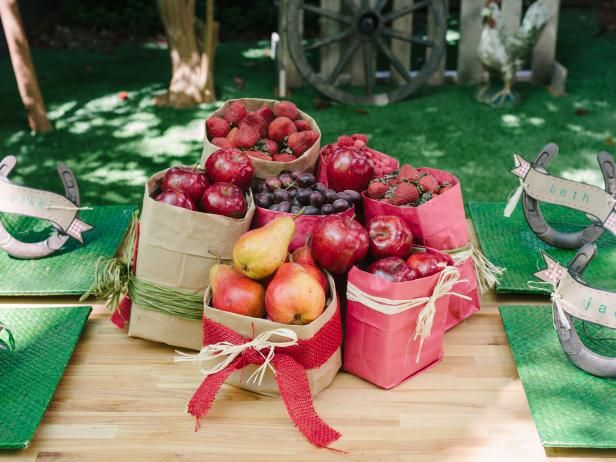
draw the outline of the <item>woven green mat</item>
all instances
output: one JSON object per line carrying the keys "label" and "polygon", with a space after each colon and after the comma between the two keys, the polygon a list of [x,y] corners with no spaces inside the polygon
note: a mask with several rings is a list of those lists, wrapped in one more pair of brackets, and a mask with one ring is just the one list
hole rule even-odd
{"label": "woven green mat", "polygon": [[[504,203],[483,202],[469,204],[472,220],[483,252],[490,261],[499,266],[507,269],[500,279],[500,283],[495,290],[500,293],[529,293],[542,294],[540,290],[528,288],[527,281],[538,281],[532,274],[545,267],[539,250],[543,250],[566,267],[575,254],[576,250],[565,250],[552,247],[538,239],[527,224],[520,203],[510,218],[503,217]],[[608,231],[597,242],[598,250],[597,255],[584,273],[584,277],[591,285],[610,290],[616,290],[616,279],[613,275],[616,268],[616,238]],[[542,210],[546,219],[554,228],[564,231],[580,230],[590,222],[580,213],[564,207],[551,206],[542,204]]]}
{"label": "woven green mat", "polygon": [[91,310],[89,306],[77,307],[29,308],[0,308],[0,320],[11,329],[15,339],[16,346],[14,351],[0,351],[0,449],[18,449],[28,447],[68,363]]}
{"label": "woven green mat", "polygon": [[[129,225],[135,206],[98,206],[91,210],[86,210],[81,213],[81,219],[95,228],[83,234],[84,246],[74,239],[70,239],[66,246],[58,252],[48,257],[35,260],[22,260],[10,257],[6,252],[0,251],[0,296],[39,295],[80,295],[89,289],[93,281],[95,265],[99,257],[113,257],[116,253]],[[9,232],[22,241],[33,242],[44,240],[49,234],[50,228],[47,222],[40,220],[3,214],[2,221]]]}
{"label": "woven green mat", "polygon": [[[553,447],[597,448],[616,448],[616,421],[613,414],[616,409],[616,380],[595,377],[576,368],[567,358],[561,347],[552,324],[551,307],[542,306],[500,306],[504,327],[540,439],[544,446]],[[612,330],[586,323],[577,323],[578,333],[585,344],[595,351],[605,355],[616,356],[616,336]]]}

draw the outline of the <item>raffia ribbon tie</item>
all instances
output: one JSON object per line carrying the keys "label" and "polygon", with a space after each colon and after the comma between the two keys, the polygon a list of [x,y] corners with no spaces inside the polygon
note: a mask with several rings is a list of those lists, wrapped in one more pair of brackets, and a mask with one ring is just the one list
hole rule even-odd
{"label": "raffia ribbon tie", "polygon": [[[558,280],[554,282],[548,282],[528,281],[527,284],[530,288],[543,291],[549,293],[554,306],[556,306],[559,319],[561,323],[567,330],[572,329],[566,313],[569,312],[575,312],[575,306],[565,299],[560,291],[560,281]],[[553,328],[557,329],[556,324]]]}
{"label": "raffia ribbon tie", "polygon": [[499,278],[507,269],[495,265],[476,247],[471,242],[468,245],[462,248],[447,251],[458,266],[469,258],[472,258],[475,269],[479,291],[484,294],[489,290],[495,287],[499,282]]}
{"label": "raffia ribbon tie", "polygon": [[[280,328],[269,331],[263,332],[250,341],[239,345],[225,341],[208,345],[203,347],[200,352],[194,355],[175,351],[179,354],[174,359],[175,362],[197,362],[201,373],[207,376],[220,372],[227,368],[237,358],[248,349],[253,349],[262,356],[264,361],[251,375],[247,381],[260,385],[268,368],[276,375],[276,371],[270,363],[274,357],[276,348],[282,348],[298,344],[298,336],[294,331],[284,328]],[[205,364],[213,361],[217,361],[217,363],[209,366]],[[273,340],[274,337],[279,337],[287,340]],[[267,355],[262,351],[268,349]]]}
{"label": "raffia ribbon tie", "polygon": [[516,167],[512,171],[515,175],[519,177],[519,186],[509,195],[506,206],[504,210],[503,215],[508,218],[510,217],[517,206],[520,200],[523,190],[529,186],[523,181],[530,166],[527,161],[526,161],[514,153],[514,162]]}
{"label": "raffia ribbon tie", "polygon": [[419,362],[421,352],[424,340],[431,334],[434,318],[436,311],[436,301],[440,298],[447,295],[456,296],[471,301],[470,297],[452,291],[453,287],[458,283],[469,282],[460,278],[460,274],[457,268],[453,266],[447,266],[439,273],[439,277],[431,296],[421,297],[405,300],[394,300],[368,295],[349,282],[347,288],[347,300],[357,302],[367,307],[385,314],[397,314],[420,306],[424,306],[417,318],[415,332],[407,344],[407,350],[411,339],[413,340],[420,339],[416,362]]}

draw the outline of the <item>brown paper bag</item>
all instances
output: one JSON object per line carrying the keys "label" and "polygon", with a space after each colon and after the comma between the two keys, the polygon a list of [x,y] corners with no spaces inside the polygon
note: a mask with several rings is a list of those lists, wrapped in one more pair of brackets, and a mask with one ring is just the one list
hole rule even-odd
{"label": "brown paper bag", "polygon": [[[247,338],[253,338],[262,333],[280,328],[286,328],[295,332],[299,339],[310,339],[328,323],[332,321],[334,316],[340,316],[339,309],[339,303],[332,276],[327,274],[331,297],[323,313],[314,321],[306,325],[291,325],[279,323],[266,319],[248,317],[216,309],[210,306],[211,294],[209,287],[206,291],[204,299],[205,306],[204,317],[224,326]],[[261,394],[273,396],[280,396],[277,383],[272,371],[268,369],[260,385],[252,382],[248,383],[248,379],[258,366],[248,365],[241,370],[233,373],[225,383]],[[329,386],[341,367],[341,350],[339,346],[334,354],[324,363],[320,367],[306,370],[306,374],[311,392],[313,396]]]}
{"label": "brown paper bag", "polygon": [[[299,111],[301,119],[306,120],[309,124],[312,130],[317,132],[318,138],[314,145],[296,160],[291,162],[283,162],[269,161],[260,159],[250,158],[255,170],[255,177],[263,179],[271,176],[275,176],[284,170],[303,170],[314,173],[319,159],[321,136],[320,130],[314,119],[303,112]],[[238,99],[245,104],[248,111],[254,111],[265,105],[272,107],[278,101],[274,100],[250,98]],[[220,148],[210,143],[206,134],[204,140],[204,146],[200,164],[205,166],[205,162],[209,156]],[[226,109],[232,102],[238,100],[227,100],[223,106],[211,115],[221,117]]]}
{"label": "brown paper bag", "polygon": [[[255,209],[251,194],[248,199],[249,205],[245,218],[235,219],[218,215],[192,211],[158,202],[151,198],[151,194],[157,189],[165,171],[161,171],[150,178],[146,184],[140,224],[140,231],[137,254],[136,277],[140,279],[167,287],[182,289],[196,294],[204,292],[209,283],[209,271],[218,261],[217,255],[224,260],[231,260],[233,247],[238,238],[249,230]],[[128,335],[165,343],[170,345],[198,350],[202,347],[202,320],[180,318],[142,307],[133,303]]]}

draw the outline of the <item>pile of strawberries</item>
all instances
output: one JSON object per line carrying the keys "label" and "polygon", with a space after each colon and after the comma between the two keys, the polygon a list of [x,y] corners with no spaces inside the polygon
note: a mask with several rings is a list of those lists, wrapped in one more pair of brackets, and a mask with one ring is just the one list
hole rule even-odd
{"label": "pile of strawberries", "polygon": [[351,135],[342,135],[338,137],[337,143],[329,144],[322,148],[321,153],[325,167],[330,157],[340,148],[347,148],[352,147],[369,159],[371,164],[373,165],[375,177],[381,177],[385,175],[391,174],[395,171],[386,160],[384,160],[382,155],[368,147],[368,136],[364,134],[355,134]]}
{"label": "pile of strawberries", "polygon": [[418,206],[430,200],[435,196],[440,195],[453,187],[453,185],[447,182],[440,183],[432,174],[420,172],[409,164],[404,164],[399,170],[391,174],[382,176],[371,181],[366,194],[370,198],[383,202],[398,206]]}
{"label": "pile of strawberries", "polygon": [[221,117],[212,116],[206,120],[206,127],[208,138],[211,143],[221,148],[236,148],[241,150],[251,157],[270,161],[287,162],[294,161],[308,150],[318,139],[317,131],[312,130],[308,122],[300,118],[299,110],[294,103],[287,101],[276,102],[272,108],[265,105],[250,113],[241,101],[234,101],[227,108]]}

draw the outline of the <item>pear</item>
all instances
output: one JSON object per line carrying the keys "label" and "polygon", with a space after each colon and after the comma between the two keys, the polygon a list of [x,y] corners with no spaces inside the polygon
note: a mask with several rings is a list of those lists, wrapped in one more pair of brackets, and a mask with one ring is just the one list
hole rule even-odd
{"label": "pear", "polygon": [[249,278],[244,275],[231,265],[221,264],[215,264],[210,271],[210,283],[212,295],[212,299],[211,303],[214,308],[242,315],[260,318],[264,316],[264,304],[265,290],[260,283]]}
{"label": "pear", "polygon": [[284,263],[278,270],[275,276],[268,286],[265,301],[267,314],[272,321],[288,324],[308,324],[322,314],[325,307],[325,292],[319,281],[301,265],[296,263]]}
{"label": "pear", "polygon": [[233,249],[233,261],[236,268],[242,273],[252,279],[260,280],[272,275],[286,260],[288,252],[288,247],[293,237],[295,230],[294,220],[288,216],[282,216],[274,219],[262,227],[250,231],[240,236]]}

